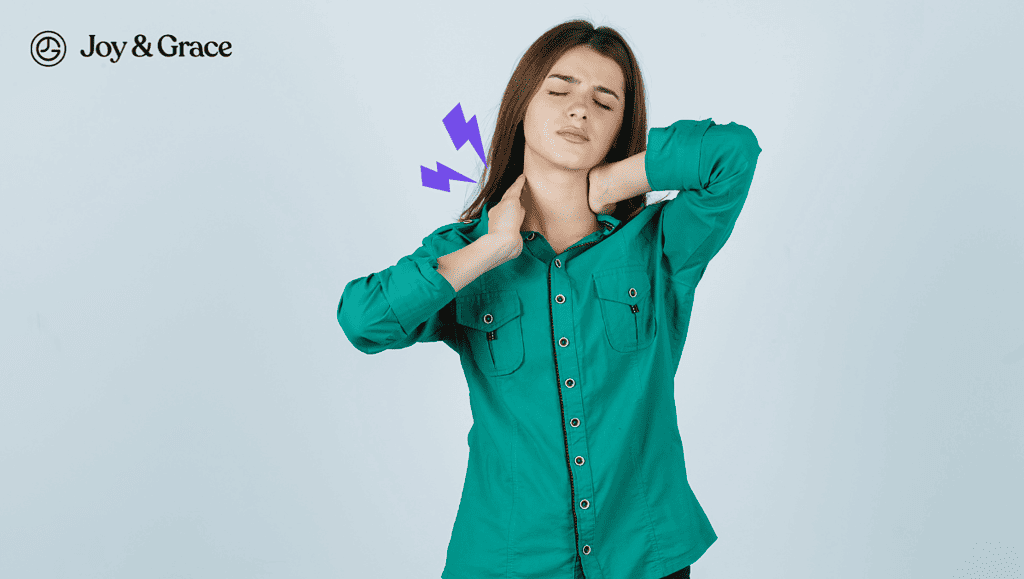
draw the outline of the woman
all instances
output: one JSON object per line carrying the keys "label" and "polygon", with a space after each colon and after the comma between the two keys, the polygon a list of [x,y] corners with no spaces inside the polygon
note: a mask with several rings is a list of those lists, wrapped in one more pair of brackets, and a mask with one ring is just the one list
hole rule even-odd
{"label": "woman", "polygon": [[[727,240],[748,192],[760,148],[752,132],[742,125],[686,120],[647,133],[643,80],[633,53],[617,31],[574,20],[547,31],[524,54],[503,95],[481,191],[459,221],[432,231],[420,248],[390,268],[347,283],[337,310],[338,321],[354,347],[368,354],[441,339],[460,355],[467,380],[474,423],[468,435],[470,454],[462,497],[448,549],[443,579],[534,577],[605,579],[689,577],[689,567],[718,538],[688,484],[674,401],[674,377],[685,339],[696,286],[710,261]],[[647,191],[680,190],[671,201],[646,205]]]}

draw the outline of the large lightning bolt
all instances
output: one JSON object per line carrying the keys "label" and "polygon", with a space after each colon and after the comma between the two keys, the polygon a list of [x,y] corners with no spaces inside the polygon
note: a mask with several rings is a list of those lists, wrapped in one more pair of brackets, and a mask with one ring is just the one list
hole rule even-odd
{"label": "large lightning bolt", "polygon": [[437,171],[433,170],[421,165],[421,177],[423,186],[443,191],[450,192],[450,180],[456,180],[475,183],[475,181],[436,161]]}
{"label": "large lightning bolt", "polygon": [[444,125],[453,143],[458,151],[468,140],[472,145],[485,166],[487,165],[477,119],[475,115],[467,122],[461,107],[461,103],[458,103],[448,114],[443,120]]}

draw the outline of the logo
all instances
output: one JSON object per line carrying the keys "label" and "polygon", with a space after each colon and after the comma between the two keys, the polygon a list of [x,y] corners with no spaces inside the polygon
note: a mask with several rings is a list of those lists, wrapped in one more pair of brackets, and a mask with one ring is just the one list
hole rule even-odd
{"label": "logo", "polygon": [[38,64],[48,67],[54,66],[62,61],[66,53],[66,44],[62,36],[56,32],[52,31],[39,32],[32,40],[31,45],[31,53],[33,58]]}
{"label": "logo", "polygon": [[[162,57],[219,58],[227,58],[231,56],[232,43],[228,41],[220,41],[180,40],[172,34],[164,34],[157,40],[155,50],[152,41],[148,41],[145,34],[137,34],[134,38],[134,45],[129,49],[128,41],[109,40],[97,39],[95,34],[90,34],[87,48],[79,51],[81,57],[89,58],[95,56],[101,59],[108,59],[112,63],[118,63],[123,56],[133,56],[137,58],[152,57],[157,53]],[[50,67],[60,63],[68,51],[68,47],[62,36],[54,31],[44,31],[34,37],[31,44],[32,57],[40,65]]]}

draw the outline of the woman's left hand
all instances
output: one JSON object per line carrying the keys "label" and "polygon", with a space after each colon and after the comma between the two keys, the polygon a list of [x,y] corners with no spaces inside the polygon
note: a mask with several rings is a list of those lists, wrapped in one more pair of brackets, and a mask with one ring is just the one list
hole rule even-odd
{"label": "woman's left hand", "polygon": [[588,203],[592,212],[596,214],[611,214],[615,209],[617,203],[604,203],[602,200],[609,187],[609,171],[611,164],[606,163],[596,166],[591,169],[588,175]]}

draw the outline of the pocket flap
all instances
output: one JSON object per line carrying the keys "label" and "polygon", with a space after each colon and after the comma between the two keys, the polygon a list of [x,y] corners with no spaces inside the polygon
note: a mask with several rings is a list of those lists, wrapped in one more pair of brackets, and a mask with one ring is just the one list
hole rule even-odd
{"label": "pocket flap", "polygon": [[632,305],[637,303],[645,297],[651,288],[651,284],[648,272],[641,268],[631,268],[633,269],[618,270],[606,272],[600,272],[593,274],[598,298]]}
{"label": "pocket flap", "polygon": [[513,290],[505,290],[456,297],[456,319],[459,324],[483,331],[489,331],[494,330],[521,315],[521,311],[518,293]]}

